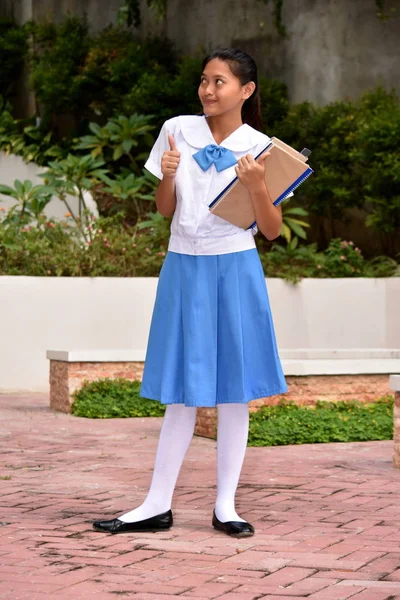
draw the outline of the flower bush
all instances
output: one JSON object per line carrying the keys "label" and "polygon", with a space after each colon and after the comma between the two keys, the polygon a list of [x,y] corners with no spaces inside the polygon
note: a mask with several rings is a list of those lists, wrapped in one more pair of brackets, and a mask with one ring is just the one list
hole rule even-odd
{"label": "flower bush", "polygon": [[[93,219],[86,228],[91,234],[84,237],[72,218],[71,213],[66,212],[64,220],[56,221],[39,215],[36,222],[29,224],[8,218],[8,212],[3,206],[0,210],[0,275],[63,276],[102,276],[111,277],[158,276],[168,248],[170,221],[155,213],[150,213],[150,218],[133,226],[127,225],[123,214]],[[334,239],[325,252],[317,252],[315,244],[298,247],[298,238],[294,238],[286,247],[275,243],[270,252],[261,252],[260,256],[266,276],[283,278],[294,283],[305,277],[387,277],[400,274],[399,265],[392,259],[384,257],[367,261],[352,243]]]}

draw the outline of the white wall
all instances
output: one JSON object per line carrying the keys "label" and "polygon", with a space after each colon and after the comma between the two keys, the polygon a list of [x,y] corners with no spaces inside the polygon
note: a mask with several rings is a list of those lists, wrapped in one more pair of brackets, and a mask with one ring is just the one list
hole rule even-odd
{"label": "white wall", "polygon": [[[14,187],[14,180],[19,179],[20,181],[29,180],[35,185],[40,185],[44,183],[43,179],[39,175],[45,172],[45,168],[38,166],[35,162],[25,163],[22,158],[13,154],[9,155],[0,152],[0,184]],[[65,204],[58,197],[53,197],[45,209],[44,213],[48,218],[52,217],[62,220],[68,210]],[[98,216],[97,206],[90,193],[85,193],[84,197],[88,208],[92,213]],[[11,208],[16,202],[13,198],[0,194],[0,207]],[[77,214],[78,204],[77,198],[69,196],[66,198],[72,210]]]}
{"label": "white wall", "polygon": [[[133,349],[144,358],[158,278],[50,278],[1,276],[0,281],[0,391],[34,390],[48,391],[48,363],[45,350]],[[283,351],[298,349],[400,349],[400,278],[386,279],[343,279],[321,280],[306,279],[295,287],[278,279],[267,280],[279,347]]]}

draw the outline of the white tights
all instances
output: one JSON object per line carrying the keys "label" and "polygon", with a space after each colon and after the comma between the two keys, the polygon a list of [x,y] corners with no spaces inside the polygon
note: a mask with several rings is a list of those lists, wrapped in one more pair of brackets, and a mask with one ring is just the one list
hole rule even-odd
{"label": "white tights", "polygon": [[[149,518],[167,511],[171,508],[172,498],[179,472],[193,435],[196,419],[196,407],[188,407],[177,404],[167,405],[162,425],[156,456],[154,469],[150,488],[145,501],[137,508],[119,517],[123,522],[134,522]],[[217,517],[221,522],[232,521],[244,521],[237,514],[235,510],[235,496],[247,444],[249,419],[248,404],[218,404],[217,472],[217,497],[215,508]]]}

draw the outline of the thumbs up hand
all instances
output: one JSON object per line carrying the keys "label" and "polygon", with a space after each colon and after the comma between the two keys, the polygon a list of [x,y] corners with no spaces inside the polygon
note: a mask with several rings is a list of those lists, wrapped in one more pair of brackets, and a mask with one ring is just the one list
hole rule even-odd
{"label": "thumbs up hand", "polygon": [[177,149],[175,141],[173,135],[169,133],[168,137],[170,148],[170,150],[164,151],[161,162],[161,170],[164,176],[173,178],[176,174],[177,169],[179,165],[181,153]]}

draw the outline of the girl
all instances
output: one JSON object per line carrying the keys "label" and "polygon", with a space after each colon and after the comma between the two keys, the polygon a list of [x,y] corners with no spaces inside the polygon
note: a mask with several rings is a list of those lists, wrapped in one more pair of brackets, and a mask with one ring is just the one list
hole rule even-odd
{"label": "girl", "polygon": [[258,228],[270,240],[279,236],[282,222],[281,208],[273,205],[265,184],[264,169],[268,170],[268,152],[256,162],[254,158],[268,143],[269,138],[261,132],[261,113],[256,64],[250,56],[236,49],[221,49],[205,58],[198,92],[204,114],[200,116],[179,116],[165,122],[145,167],[161,180],[155,197],[158,210],[165,217],[173,216],[168,252],[160,274],[145,363],[141,395],[167,405],[160,436],[150,490],[143,504],[116,519],[94,522],[95,529],[112,533],[168,529],[173,523],[171,504],[174,489],[183,460],[193,435],[197,407],[218,407],[217,456],[217,496],[212,521],[213,527],[237,538],[254,535],[254,527],[238,515],[235,509],[235,495],[247,444],[249,419],[248,402],[253,399],[279,394],[287,390],[277,350],[265,280],[254,239],[257,229],[243,230],[212,214],[207,207],[236,175],[250,191]]}

